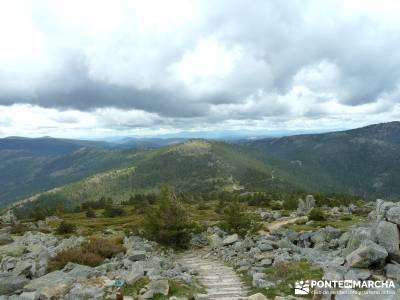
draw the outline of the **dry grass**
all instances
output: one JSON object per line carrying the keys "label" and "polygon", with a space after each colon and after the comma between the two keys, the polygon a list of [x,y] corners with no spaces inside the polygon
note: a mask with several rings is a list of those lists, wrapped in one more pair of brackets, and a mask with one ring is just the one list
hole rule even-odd
{"label": "dry grass", "polygon": [[85,265],[92,266],[92,267],[100,265],[106,258],[110,258],[119,253],[125,251],[124,247],[122,246],[120,238],[116,239],[108,239],[95,237],[91,237],[88,241],[84,243],[80,246],[63,250],[59,252],[56,256],[49,259],[48,270],[51,271],[61,269],[69,262]]}
{"label": "dry grass", "polygon": [[20,223],[12,226],[10,232],[11,234],[22,235],[27,231],[29,231],[29,227],[27,225]]}

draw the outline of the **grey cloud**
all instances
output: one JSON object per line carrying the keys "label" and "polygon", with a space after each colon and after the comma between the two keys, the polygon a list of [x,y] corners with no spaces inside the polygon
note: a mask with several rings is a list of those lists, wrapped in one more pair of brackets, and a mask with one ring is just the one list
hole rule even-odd
{"label": "grey cloud", "polygon": [[[48,77],[37,86],[33,95],[29,97],[18,91],[11,95],[0,89],[0,104],[28,103],[61,109],[74,108],[85,112],[104,107],[115,107],[125,109],[137,109],[157,114],[168,119],[171,124],[177,124],[180,117],[186,122],[185,118],[202,119],[212,123],[224,119],[260,119],[271,116],[288,115],[288,106],[272,101],[258,104],[245,109],[246,99],[260,91],[278,97],[289,93],[293,86],[294,76],[309,66],[326,60],[337,66],[340,76],[333,85],[333,92],[342,104],[353,106],[376,102],[379,97],[393,93],[400,78],[400,55],[395,51],[400,47],[399,30],[377,25],[374,19],[362,14],[350,18],[341,14],[335,1],[325,1],[325,8],[318,6],[319,1],[240,1],[201,2],[198,13],[202,21],[192,26],[193,34],[176,32],[177,40],[171,41],[167,38],[157,43],[158,49],[149,48],[146,52],[155,53],[160,56],[149,61],[155,61],[155,66],[140,65],[140,59],[132,66],[138,69],[127,71],[124,65],[114,67],[112,63],[123,64],[124,60],[119,57],[114,59],[111,52],[109,65],[121,70],[122,83],[110,81],[106,70],[100,68],[100,76],[94,76],[91,68],[97,62],[87,57],[91,52],[80,50],[78,44],[73,51],[61,51],[62,69],[53,77]],[[264,71],[252,72],[244,68],[222,83],[226,84],[225,90],[197,95],[188,91],[186,87],[176,83],[167,70],[173,64],[178,62],[185,53],[194,49],[198,39],[213,36],[229,50],[237,46],[252,60],[242,60],[249,63],[262,64],[271,71],[271,77],[266,79]],[[128,44],[127,51],[120,51],[126,55],[139,55],[143,52],[135,53],[133,45],[140,44],[142,36],[134,37],[120,33],[120,37],[126,36],[127,40],[118,38],[112,48],[116,51]],[[155,67],[159,72],[146,73],[153,82],[147,88],[139,88],[134,81],[128,84],[131,75]],[[328,115],[329,111],[317,107],[306,110],[309,117]],[[237,105],[237,109],[223,114],[213,114],[213,107],[224,109],[229,104]],[[111,45],[93,44],[93,49]],[[392,97],[391,102],[399,102],[398,98]],[[41,27],[53,25],[42,22]],[[321,103],[327,99],[320,95]]]}

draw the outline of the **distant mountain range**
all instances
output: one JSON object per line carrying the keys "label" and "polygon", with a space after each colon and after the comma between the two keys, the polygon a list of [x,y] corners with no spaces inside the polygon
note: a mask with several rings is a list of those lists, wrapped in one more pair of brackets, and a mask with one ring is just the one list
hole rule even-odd
{"label": "distant mountain range", "polygon": [[119,199],[123,199],[136,192],[144,192],[154,190],[161,184],[166,183],[175,186],[178,190],[187,191],[241,190],[246,191],[295,190],[346,193],[372,199],[378,197],[396,200],[400,195],[400,121],[374,125],[352,130],[320,134],[311,134],[267,139],[221,142],[204,140],[162,139],[128,139],[117,144],[113,143],[47,138],[32,139],[13,137],[0,139],[0,205],[4,206],[20,199],[57,187],[57,191],[72,203],[96,199],[103,195]]}

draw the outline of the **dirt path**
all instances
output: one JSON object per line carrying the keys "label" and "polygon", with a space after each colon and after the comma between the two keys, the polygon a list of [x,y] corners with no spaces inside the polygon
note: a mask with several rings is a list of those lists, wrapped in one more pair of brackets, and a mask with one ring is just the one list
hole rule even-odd
{"label": "dirt path", "polygon": [[300,218],[298,217],[291,217],[293,218],[288,218],[283,220],[275,221],[271,223],[267,223],[266,226],[266,227],[270,232],[278,229],[288,224],[293,224]]}
{"label": "dirt path", "polygon": [[240,278],[233,269],[216,260],[205,258],[205,256],[200,253],[189,253],[182,255],[178,258],[178,262],[185,266],[198,272],[198,279],[205,288],[208,294],[203,299],[214,300],[228,300],[247,299],[247,290],[244,286]]}

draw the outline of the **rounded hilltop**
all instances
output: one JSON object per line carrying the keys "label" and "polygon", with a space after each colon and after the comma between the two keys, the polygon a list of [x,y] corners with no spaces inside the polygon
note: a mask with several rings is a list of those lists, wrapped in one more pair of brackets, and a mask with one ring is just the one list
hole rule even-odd
{"label": "rounded hilltop", "polygon": [[180,153],[178,154],[192,156],[202,155],[210,153],[211,146],[212,146],[210,142],[205,140],[193,139],[185,142],[181,144],[176,145],[170,148],[170,151],[176,151]]}

